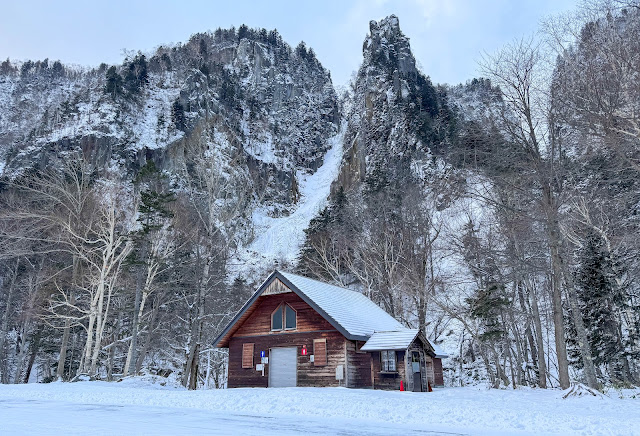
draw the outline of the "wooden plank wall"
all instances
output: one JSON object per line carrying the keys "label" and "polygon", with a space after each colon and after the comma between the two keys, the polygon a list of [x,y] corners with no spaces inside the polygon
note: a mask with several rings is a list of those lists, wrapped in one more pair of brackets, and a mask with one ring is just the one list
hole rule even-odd
{"label": "wooden plank wall", "polygon": [[434,380],[435,378],[434,385],[435,386],[442,387],[444,386],[442,360],[439,358],[433,358]]}
{"label": "wooden plank wall", "polygon": [[[267,357],[271,347],[297,347],[297,385],[309,387],[316,386],[339,386],[338,382],[335,378],[335,372],[338,365],[345,364],[344,351],[344,338],[338,331],[326,332],[304,332],[296,334],[268,335],[252,337],[233,337],[229,343],[228,388],[243,387],[268,387],[269,364],[266,365],[264,378],[260,371],[256,371],[255,367],[248,369],[242,369],[242,349],[244,343],[254,343],[254,363],[260,363],[260,352],[264,350]],[[327,366],[315,366],[310,360],[310,356],[313,351],[313,339],[326,339],[327,345]],[[301,349],[305,344],[308,351],[306,356],[301,355]]]}
{"label": "wooden plank wall", "polygon": [[380,352],[371,352],[372,357],[371,362],[373,366],[374,387],[375,389],[398,390],[400,389],[400,381],[403,380],[406,390],[408,385],[406,378],[405,351],[397,351],[397,374],[381,374]]}
{"label": "wooden plank wall", "polygon": [[[338,382],[335,378],[335,372],[338,365],[345,365],[345,338],[334,327],[298,296],[294,293],[280,293],[275,295],[261,296],[256,302],[256,307],[251,316],[242,323],[229,342],[229,354],[228,387],[268,387],[268,364],[265,369],[265,377],[254,368],[242,369],[242,347],[244,343],[254,343],[254,363],[260,363],[260,352],[264,350],[267,356],[270,348],[293,346],[297,347],[298,371],[298,386],[338,386]],[[271,332],[271,314],[283,301],[297,311],[297,329],[289,331]],[[313,352],[313,340],[325,338],[327,342],[327,366],[315,366],[310,360],[310,356]],[[301,349],[304,344],[309,352],[306,356],[301,356]]]}
{"label": "wooden plank wall", "polygon": [[354,341],[346,340],[347,364],[348,373],[347,378],[348,383],[346,387],[357,388],[372,388],[371,369],[371,353],[359,351],[363,344],[365,343],[361,341]]}
{"label": "wooden plank wall", "polygon": [[297,327],[295,332],[314,331],[321,331],[326,330],[335,331],[335,328],[296,294],[291,292],[259,297],[255,303],[256,307],[251,316],[246,320],[242,324],[235,332],[233,337],[253,336],[266,334],[271,335],[278,335],[287,334],[287,332],[279,331],[271,332],[271,315],[278,306],[283,303],[289,304],[297,313]]}

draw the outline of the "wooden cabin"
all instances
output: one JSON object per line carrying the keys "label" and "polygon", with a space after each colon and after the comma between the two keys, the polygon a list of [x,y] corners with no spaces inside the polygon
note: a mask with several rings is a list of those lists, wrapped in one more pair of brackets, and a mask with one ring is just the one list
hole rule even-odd
{"label": "wooden cabin", "polygon": [[408,329],[365,296],[360,293],[290,273],[274,271],[225,328],[215,342],[216,347],[229,349],[228,376],[228,387],[290,387],[295,386],[314,387],[337,386],[397,390],[402,380],[407,391],[427,391],[429,387],[443,386],[442,358],[448,357],[415,329]]}

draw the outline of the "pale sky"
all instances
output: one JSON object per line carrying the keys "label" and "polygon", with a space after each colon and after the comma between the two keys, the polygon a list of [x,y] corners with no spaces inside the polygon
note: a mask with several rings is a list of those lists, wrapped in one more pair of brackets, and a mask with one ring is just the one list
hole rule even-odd
{"label": "pale sky", "polygon": [[259,0],[187,0],[179,1],[157,0],[0,0],[0,7],[3,17],[0,27],[0,59],[33,60],[48,58],[72,64],[96,66],[103,62],[110,64],[123,62],[123,49],[149,52],[159,45],[186,41],[194,33],[246,24],[251,27],[277,28],[285,40],[294,47],[302,40],[314,49],[320,62],[330,70],[335,85],[345,85],[362,60],[362,44],[367,33],[369,21],[393,14],[398,16],[401,29],[410,39],[412,49],[421,69],[437,83],[457,84],[477,76],[477,61],[483,51],[492,52],[511,40],[532,34],[537,28],[540,20],[550,15],[570,11],[575,7],[577,0],[336,0],[311,1]]}

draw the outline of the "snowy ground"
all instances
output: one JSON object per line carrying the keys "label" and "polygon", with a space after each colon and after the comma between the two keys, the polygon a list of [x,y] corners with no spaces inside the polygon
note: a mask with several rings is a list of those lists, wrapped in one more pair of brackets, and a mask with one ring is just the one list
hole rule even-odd
{"label": "snowy ground", "polygon": [[187,433],[233,435],[265,434],[292,435],[304,434],[375,435],[405,434],[447,435],[640,435],[640,391],[628,393],[623,400],[618,392],[610,393],[608,398],[583,398],[561,399],[561,392],[524,389],[516,391],[500,391],[481,388],[444,388],[431,393],[394,392],[324,388],[246,389],[188,391],[137,380],[127,380],[121,383],[90,382],[17,385],[0,385],[0,434],[39,435],[64,434],[129,434],[170,435]]}

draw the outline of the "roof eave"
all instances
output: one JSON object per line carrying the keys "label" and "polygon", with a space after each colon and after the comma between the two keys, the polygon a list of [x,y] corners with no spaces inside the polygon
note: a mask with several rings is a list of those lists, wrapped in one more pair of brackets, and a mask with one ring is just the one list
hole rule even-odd
{"label": "roof eave", "polygon": [[361,348],[360,351],[371,352],[383,351],[387,350],[398,351],[402,351],[407,350],[408,347],[400,346],[389,346],[387,347],[382,347],[366,348]]}
{"label": "roof eave", "polygon": [[276,270],[269,276],[252,296],[242,307],[236,314],[233,319],[229,322],[225,328],[218,336],[213,343],[216,348],[228,348],[228,343],[224,345],[219,344],[226,335],[233,327],[239,319],[253,304],[272,280],[272,278],[279,272]]}

